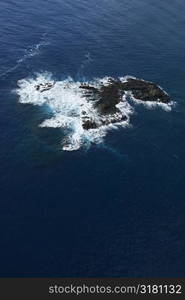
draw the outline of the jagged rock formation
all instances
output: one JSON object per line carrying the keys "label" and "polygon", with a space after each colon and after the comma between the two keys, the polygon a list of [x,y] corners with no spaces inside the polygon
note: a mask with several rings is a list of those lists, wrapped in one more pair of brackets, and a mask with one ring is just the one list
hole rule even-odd
{"label": "jagged rock formation", "polygon": [[89,99],[94,100],[94,106],[102,117],[101,122],[97,123],[93,120],[91,120],[84,118],[83,128],[88,130],[112,123],[123,121],[127,119],[127,116],[122,113],[117,106],[121,102],[123,97],[126,93],[131,92],[132,96],[136,99],[143,101],[149,101],[165,103],[170,103],[170,97],[157,85],[153,83],[146,81],[138,79],[129,78],[123,82],[118,79],[109,78],[108,83],[105,85],[102,84],[99,88],[94,87],[87,84],[83,84],[79,87],[85,91],[85,96],[91,98]]}
{"label": "jagged rock formation", "polygon": [[53,82],[49,82],[44,84],[41,83],[35,86],[36,90],[42,92],[49,90],[54,86],[54,83]]}

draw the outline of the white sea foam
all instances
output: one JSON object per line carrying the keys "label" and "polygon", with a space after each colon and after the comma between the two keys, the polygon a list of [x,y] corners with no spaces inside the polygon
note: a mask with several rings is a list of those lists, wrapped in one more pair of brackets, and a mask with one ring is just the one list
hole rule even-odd
{"label": "white sea foam", "polygon": [[[94,143],[101,143],[108,130],[117,128],[120,126],[129,126],[130,122],[130,115],[134,113],[134,108],[127,99],[129,94],[124,95],[122,101],[117,106],[120,112],[114,115],[114,121],[116,116],[117,123],[106,125],[94,129],[86,130],[83,127],[83,119],[86,118],[97,123],[101,123],[104,117],[100,116],[98,112],[94,107],[93,102],[88,99],[85,95],[85,91],[79,88],[82,82],[76,82],[70,77],[62,81],[57,81],[51,89],[43,92],[37,91],[35,87],[40,84],[44,84],[53,81],[51,74],[45,73],[43,74],[38,74],[33,78],[29,78],[18,81],[18,88],[16,91],[19,96],[19,102],[25,104],[40,105],[38,106],[47,105],[53,114],[53,117],[45,120],[38,126],[42,127],[57,128],[62,128],[66,134],[66,136],[62,142],[62,149],[69,151],[78,150],[82,145],[87,147]],[[107,85],[110,79],[106,77],[102,79],[96,79],[90,84],[97,88],[102,84]],[[119,80],[126,81],[129,77],[123,77]],[[123,121],[122,116],[127,115],[127,120]],[[106,120],[111,120],[112,116],[106,116]]]}

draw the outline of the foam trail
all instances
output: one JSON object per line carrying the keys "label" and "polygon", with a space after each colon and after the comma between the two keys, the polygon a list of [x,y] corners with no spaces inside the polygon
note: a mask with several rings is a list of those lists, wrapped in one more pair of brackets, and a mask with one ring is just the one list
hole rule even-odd
{"label": "foam trail", "polygon": [[49,45],[49,43],[45,38],[46,35],[43,35],[43,36],[38,44],[32,46],[25,50],[25,53],[23,57],[17,60],[17,62],[18,64],[26,61],[26,60],[31,58],[35,56],[40,54],[40,48],[44,47],[48,45]]}
{"label": "foam trail", "polygon": [[41,48],[46,46],[49,45],[49,41],[46,40],[46,34],[43,34],[43,35],[40,40],[40,42],[36,44],[31,46],[24,50],[25,55],[24,53],[23,57],[19,58],[16,62],[15,66],[14,66],[10,68],[4,72],[0,74],[0,77],[3,77],[11,73],[16,70],[16,69],[20,67],[20,65],[33,57],[40,54],[40,50]]}
{"label": "foam trail", "polygon": [[105,149],[107,151],[114,156],[118,157],[117,158],[122,160],[122,159],[129,161],[128,156],[129,155],[126,155],[118,151],[116,151],[118,150],[110,146],[106,145],[103,143],[101,144],[101,148]]}
{"label": "foam trail", "polygon": [[85,68],[92,62],[93,62],[93,60],[90,53],[89,52],[85,54],[84,60],[83,60],[77,73],[78,78],[82,79],[81,78],[85,75],[83,73]]}

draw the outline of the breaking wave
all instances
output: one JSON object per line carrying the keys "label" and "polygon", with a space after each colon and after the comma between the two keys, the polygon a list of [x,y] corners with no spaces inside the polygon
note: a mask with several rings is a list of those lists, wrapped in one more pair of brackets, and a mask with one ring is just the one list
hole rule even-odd
{"label": "breaking wave", "polygon": [[[54,81],[51,74],[45,73],[43,74],[38,74],[33,78],[22,79],[18,81],[18,88],[16,92],[19,96],[19,102],[25,104],[30,104],[40,106],[47,105],[51,111],[53,115],[51,118],[45,120],[39,125],[42,129],[43,127],[54,128],[59,128],[63,129],[65,136],[62,142],[62,149],[68,151],[76,150],[83,146],[89,147],[93,143],[101,143],[108,130],[117,128],[120,126],[124,127],[130,125],[130,115],[134,113],[134,107],[129,100],[130,99],[129,94],[123,96],[122,101],[117,106],[122,113],[127,116],[127,120],[120,120],[118,115],[118,122],[113,124],[105,125],[98,128],[86,130],[83,127],[83,118],[85,114],[88,118],[97,122],[99,121],[101,117],[93,105],[93,101],[91,101],[85,96],[85,92],[79,88],[82,82],[78,81],[75,81],[70,77],[62,81],[57,81],[52,88],[42,93],[34,88],[40,84],[45,84],[49,81],[54,83]],[[108,77],[101,79],[96,79],[91,82],[86,82],[95,87],[99,87],[103,83],[104,85],[108,84]],[[171,106],[166,104],[158,104],[164,109],[169,110]],[[144,104],[155,107],[155,103],[150,103]],[[128,76],[119,79],[126,82]],[[137,100],[131,97],[135,102],[140,103],[140,100]]]}

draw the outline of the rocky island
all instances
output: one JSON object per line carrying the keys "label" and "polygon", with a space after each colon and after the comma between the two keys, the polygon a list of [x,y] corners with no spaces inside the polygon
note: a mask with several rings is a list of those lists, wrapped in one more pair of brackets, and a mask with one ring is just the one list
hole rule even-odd
{"label": "rocky island", "polygon": [[136,104],[143,104],[147,107],[160,107],[169,112],[173,103],[169,96],[161,87],[154,83],[133,77],[127,76],[117,78],[105,77],[92,79],[92,81],[76,81],[70,77],[59,81],[55,80],[48,74],[38,74],[37,77],[19,80],[18,87],[16,91],[19,96],[20,103],[29,104],[48,107],[49,117],[44,120],[39,126],[41,128],[61,128],[65,136],[62,142],[62,149],[66,151],[73,151],[78,149],[83,145],[87,145],[88,148],[91,143],[101,143],[109,130],[129,126],[132,120],[131,116],[135,113]]}
{"label": "rocky island", "polygon": [[[81,114],[82,126],[84,130],[96,129],[102,126],[118,123],[125,121],[127,121],[128,117],[124,110],[120,109],[120,104],[123,104],[127,96],[133,99],[139,100],[142,102],[155,102],[168,104],[170,102],[170,98],[166,92],[160,87],[158,85],[148,81],[131,77],[126,77],[118,79],[113,78],[109,77],[105,82],[101,82],[97,85],[93,83],[91,84],[87,83],[83,83],[79,84],[79,89],[81,97],[85,97],[86,101],[91,103],[92,107],[92,110],[96,112],[94,115],[91,114],[86,110],[82,108]],[[55,84],[54,82],[47,82],[44,84],[40,84],[35,86],[36,90],[40,92],[45,92],[53,88]]]}

